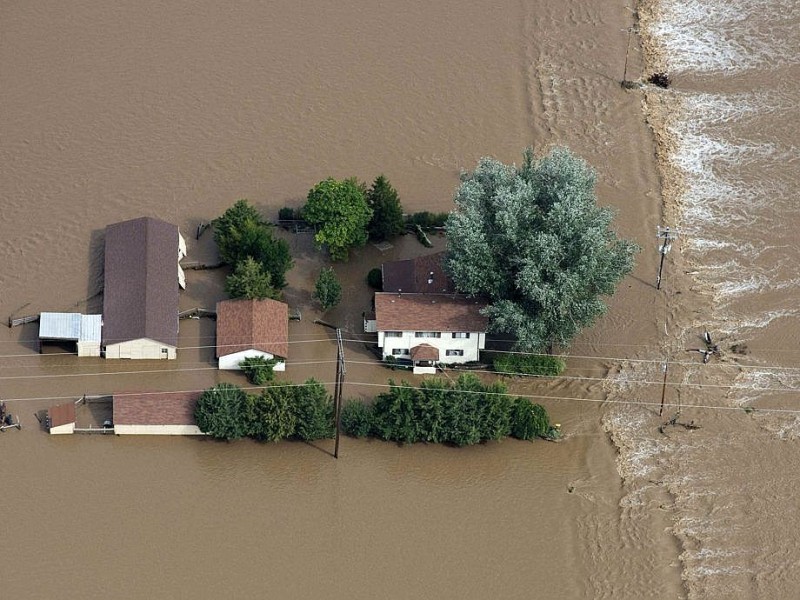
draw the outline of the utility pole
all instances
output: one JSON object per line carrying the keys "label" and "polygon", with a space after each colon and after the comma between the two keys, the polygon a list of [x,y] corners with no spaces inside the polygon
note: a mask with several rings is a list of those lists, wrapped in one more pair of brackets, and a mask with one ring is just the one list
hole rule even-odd
{"label": "utility pole", "polygon": [[662,279],[662,273],[665,257],[671,248],[672,241],[678,237],[678,232],[670,229],[670,227],[666,227],[658,226],[657,231],[657,238],[659,241],[659,251],[661,255],[660,260],[659,268],[657,276],[657,290],[660,290],[660,287]]}
{"label": "utility pole", "polygon": [[344,376],[346,372],[341,329],[318,319],[313,322],[328,328],[334,329],[336,333],[337,349],[336,375],[334,393],[334,409],[335,431],[335,439],[334,458],[338,460],[338,453],[340,437],[340,419],[342,399],[342,390],[344,382]]}
{"label": "utility pole", "polygon": [[661,399],[661,403],[660,407],[659,416],[662,416],[664,408],[665,400],[666,387],[667,379],[668,363],[664,361],[663,366],[663,378]]}
{"label": "utility pole", "polygon": [[340,435],[341,405],[342,403],[342,389],[344,381],[345,367],[343,345],[341,333],[341,329],[336,328],[337,344],[337,358],[336,381],[334,397],[334,408],[335,412],[334,416],[336,429],[335,438],[334,458],[338,460],[338,454]]}

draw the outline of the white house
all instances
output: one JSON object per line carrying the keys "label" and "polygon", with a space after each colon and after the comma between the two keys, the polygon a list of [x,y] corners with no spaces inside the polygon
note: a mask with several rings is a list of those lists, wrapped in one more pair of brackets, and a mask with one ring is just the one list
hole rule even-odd
{"label": "white house", "polygon": [[438,363],[453,364],[479,360],[479,350],[485,348],[488,319],[479,313],[484,304],[474,299],[452,294],[423,294],[419,293],[405,294],[384,292],[375,294],[375,316],[378,335],[378,345],[382,350],[383,356],[409,360],[417,367],[425,368],[416,372],[430,372]]}
{"label": "white house", "polygon": [[39,336],[40,342],[56,341],[61,342],[66,341],[75,343],[78,357],[90,356],[98,358],[101,354],[101,337],[102,315],[85,315],[77,313],[42,312],[39,318]]}
{"label": "white house", "polygon": [[134,359],[175,359],[178,339],[178,289],[184,284],[182,271],[177,261],[185,256],[186,245],[176,226],[151,217],[143,217],[107,226],[105,233],[105,263],[102,344],[105,357],[109,359],[127,358]]}
{"label": "white house", "polygon": [[201,392],[163,392],[159,393],[133,394],[115,394],[113,398],[113,432],[118,435],[205,435],[196,424],[194,416],[196,404]]}
{"label": "white house", "polygon": [[217,304],[217,313],[216,326],[217,330],[216,355],[219,361],[219,369],[234,370],[240,369],[240,363],[246,358],[259,356],[268,359],[274,359],[278,361],[272,370],[285,371],[285,361],[288,357],[288,306],[284,303],[271,299],[257,300],[240,300],[224,300]]}

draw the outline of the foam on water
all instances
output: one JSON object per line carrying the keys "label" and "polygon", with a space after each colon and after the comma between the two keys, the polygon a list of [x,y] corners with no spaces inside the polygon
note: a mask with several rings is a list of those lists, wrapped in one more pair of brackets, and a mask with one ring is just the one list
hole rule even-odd
{"label": "foam on water", "polygon": [[735,72],[758,68],[768,68],[796,61],[798,56],[797,34],[791,22],[797,17],[798,3],[788,0],[773,0],[774,11],[766,11],[762,0],[664,0],[660,6],[660,19],[651,25],[649,32],[667,52],[666,60],[669,71],[722,72]]}

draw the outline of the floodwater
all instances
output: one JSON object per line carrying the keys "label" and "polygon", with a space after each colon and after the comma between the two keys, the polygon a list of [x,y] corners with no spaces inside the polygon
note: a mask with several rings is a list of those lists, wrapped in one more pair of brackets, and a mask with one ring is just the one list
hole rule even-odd
{"label": "floodwater", "polygon": [[[797,277],[791,229],[795,213],[797,122],[787,118],[796,102],[796,4],[783,2],[775,41],[749,26],[756,11],[744,12],[750,39],[736,39],[736,14],[713,2],[688,2],[696,26],[717,27],[732,56],[701,56],[706,29],[693,41],[667,34],[687,30],[678,2],[665,14],[642,11],[646,56],[632,32],[637,17],[624,3],[607,0],[333,2],[139,2],[123,6],[89,0],[66,3],[32,1],[0,8],[0,317],[64,310],[99,310],[102,275],[102,231],[106,224],[147,214],[177,223],[189,241],[189,261],[214,262],[213,241],[192,233],[240,198],[248,198],[270,219],[283,205],[300,206],[309,188],[327,176],[371,179],[383,172],[398,190],[406,210],[448,211],[459,174],[485,155],[518,162],[525,146],[567,145],[597,168],[599,201],[618,210],[617,231],[642,245],[637,268],[620,286],[607,315],[571,347],[567,377],[550,383],[512,382],[514,392],[536,395],[567,434],[561,444],[505,442],[465,449],[394,445],[343,438],[339,461],[330,457],[331,445],[224,443],[193,439],[47,437],[32,415],[43,406],[82,395],[123,391],[203,389],[223,379],[243,384],[242,377],[215,371],[212,322],[182,321],[177,362],[116,363],[36,352],[36,326],[0,330],[0,395],[23,420],[24,429],[0,434],[3,597],[287,597],[576,598],[793,597],[792,471],[796,471],[797,418],[741,408],[790,407],[791,396],[770,389],[793,389],[794,295]],[[336,270],[346,283],[343,305],[324,317],[348,330],[346,396],[372,397],[391,373],[375,366],[356,335],[369,295],[362,279],[379,262],[424,251],[409,236],[384,253],[367,246]],[[306,237],[287,235],[296,259],[285,297],[304,317],[292,325],[288,378],[332,381],[335,348],[310,299],[310,283],[324,262]],[[223,296],[221,272],[191,271],[180,308],[208,307]],[[658,224],[681,227],[661,291],[655,290]],[[675,75],[673,90],[623,90],[619,80],[640,78],[661,65]],[[722,344],[723,358],[704,365],[691,349],[706,326]],[[658,418],[662,359],[670,362],[666,415]],[[702,426],[657,428],[682,401],[681,421]],[[748,343],[749,355],[734,355],[733,343]],[[723,406],[736,410],[687,409],[688,404]]]}

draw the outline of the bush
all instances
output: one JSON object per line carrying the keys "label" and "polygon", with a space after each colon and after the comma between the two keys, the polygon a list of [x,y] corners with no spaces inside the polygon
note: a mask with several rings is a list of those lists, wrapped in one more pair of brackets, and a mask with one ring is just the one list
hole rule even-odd
{"label": "bush", "polygon": [[198,400],[195,410],[195,418],[197,425],[201,431],[219,439],[233,440],[249,435],[250,427],[247,410],[247,395],[240,387],[227,383],[222,383],[204,391]]}
{"label": "bush", "polygon": [[373,268],[368,272],[366,280],[369,286],[375,290],[382,291],[382,272],[381,268]]}
{"label": "bush", "polygon": [[244,372],[249,382],[254,385],[261,386],[274,379],[274,367],[278,361],[274,359],[268,359],[262,356],[255,356],[246,358],[238,364]]}
{"label": "bush", "polygon": [[513,402],[511,414],[511,435],[516,438],[523,440],[531,440],[537,437],[548,437],[550,433],[549,419],[545,409],[541,406],[530,402],[527,398],[517,397]]}
{"label": "bush", "polygon": [[293,410],[296,420],[295,437],[305,441],[331,438],[335,435],[334,408],[332,400],[322,384],[310,378],[304,385],[290,388],[293,399]]}
{"label": "bush", "polygon": [[423,229],[431,229],[437,227],[444,227],[449,215],[447,212],[441,213],[432,213],[428,211],[423,211],[412,214],[408,217],[407,222],[412,225],[417,225]]}
{"label": "bush", "polygon": [[499,353],[493,356],[493,362],[494,370],[500,373],[513,374],[523,374],[539,376],[558,376],[565,370],[566,366],[565,362],[561,359],[557,357],[544,355],[534,355],[503,353]]}
{"label": "bush", "polygon": [[528,402],[525,398],[515,399],[508,395],[502,383],[485,384],[474,374],[462,374],[455,383],[444,379],[425,380],[418,389],[404,382],[397,386],[390,380],[390,391],[378,396],[372,408],[348,404],[342,415],[343,428],[348,435],[364,436],[370,434],[383,439],[404,443],[425,442],[454,444],[460,446],[475,444],[488,440],[497,440],[510,435],[524,439],[550,435],[549,418],[543,407]]}
{"label": "bush", "polygon": [[372,407],[360,401],[354,400],[349,400],[342,408],[340,418],[341,427],[345,434],[353,437],[360,438],[368,437],[373,434],[373,427],[374,419]]}
{"label": "bush", "polygon": [[262,394],[248,396],[247,407],[247,412],[250,424],[249,435],[258,440],[276,442],[294,435],[296,427],[296,418],[293,411],[291,388],[273,387],[263,389]]}
{"label": "bush", "polygon": [[284,207],[279,210],[279,220],[296,220],[300,219],[299,211],[293,208],[289,207]]}

